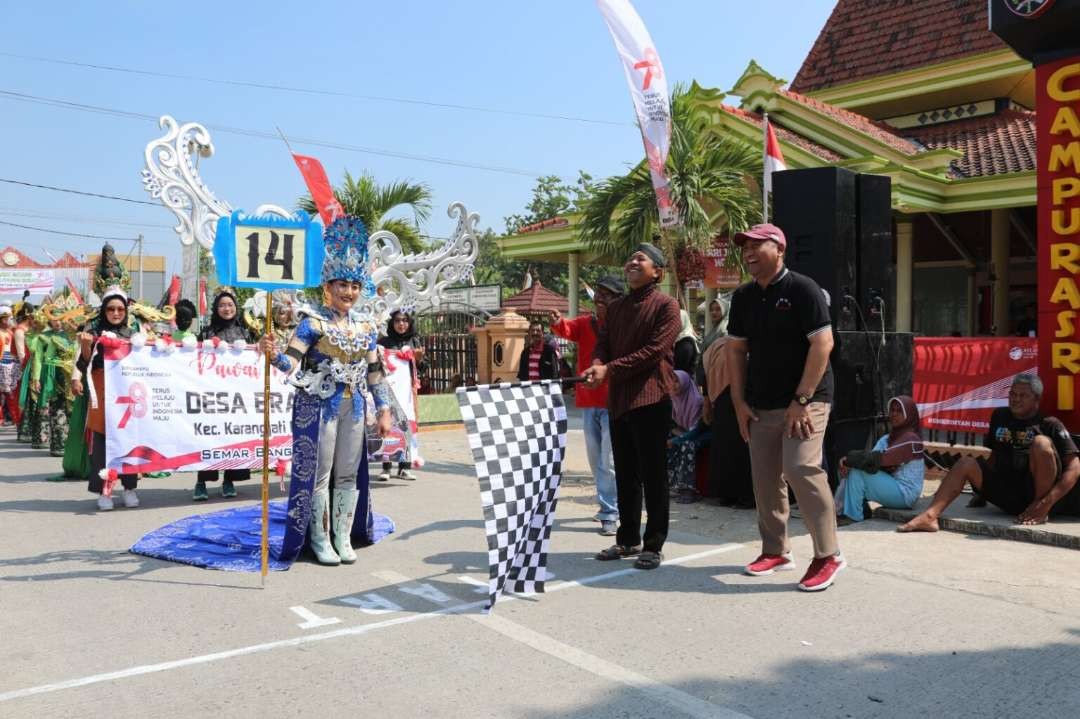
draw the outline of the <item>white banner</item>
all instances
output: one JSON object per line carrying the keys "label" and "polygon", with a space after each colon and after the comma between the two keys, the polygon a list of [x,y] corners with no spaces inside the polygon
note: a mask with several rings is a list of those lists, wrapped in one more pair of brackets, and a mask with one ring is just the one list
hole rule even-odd
{"label": "white banner", "polygon": [[6,296],[10,295],[21,296],[25,290],[29,290],[31,295],[51,295],[55,285],[55,276],[53,270],[27,269],[0,269],[0,296]]}
{"label": "white banner", "polygon": [[[176,346],[165,352],[148,345],[136,349],[128,341],[103,339],[99,351],[104,352],[105,382],[105,408],[107,466],[121,473],[262,467],[265,357],[252,347],[241,350],[214,348],[207,342],[204,349]],[[295,390],[278,370],[272,368],[270,401],[271,431],[271,467],[280,459],[291,459],[292,442],[290,421]]]}
{"label": "white banner", "polygon": [[656,196],[661,227],[678,225],[679,219],[671,200],[665,168],[670,146],[671,126],[670,102],[666,77],[660,60],[647,29],[629,0],[596,0],[617,49],[631,93],[644,145],[654,191]]}

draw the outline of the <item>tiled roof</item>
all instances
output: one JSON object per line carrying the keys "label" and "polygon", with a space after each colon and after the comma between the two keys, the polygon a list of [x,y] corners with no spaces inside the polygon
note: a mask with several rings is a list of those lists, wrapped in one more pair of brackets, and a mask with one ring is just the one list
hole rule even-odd
{"label": "tiled roof", "polygon": [[0,259],[11,253],[19,258],[13,265],[9,265],[5,262],[0,262],[0,268],[18,268],[22,269],[31,268],[47,268],[51,265],[45,265],[38,262],[29,257],[14,247],[9,246],[0,250]]}
{"label": "tiled roof", "polygon": [[882,123],[875,122],[864,116],[798,93],[790,90],[780,90],[779,93],[797,102],[829,116],[846,125],[880,141],[905,154],[914,154],[922,150],[917,145],[895,133],[896,132]]}
{"label": "tiled roof", "polygon": [[[774,121],[771,124],[779,140],[783,143],[800,147],[805,150],[828,162],[837,162],[845,158],[831,150],[781,126]],[[752,123],[761,128],[764,121],[761,114],[751,112],[735,107],[727,105],[720,105],[723,111]]]}
{"label": "tiled roof", "polygon": [[556,227],[563,227],[569,225],[569,220],[562,217],[556,217],[527,225],[518,229],[516,234],[523,234]]}
{"label": "tiled roof", "polygon": [[980,0],[839,0],[791,85],[792,90],[807,92],[887,74],[893,74],[969,55],[1005,49],[1006,45],[988,29],[987,1]]}
{"label": "tiled roof", "polygon": [[1005,110],[995,115],[923,127],[904,129],[904,133],[931,149],[951,148],[963,151],[966,156],[954,162],[954,167],[962,177],[984,176],[1036,170],[1035,112]]}
{"label": "tiled roof", "polygon": [[568,299],[551,290],[544,287],[538,280],[534,280],[530,287],[502,301],[502,308],[511,308],[521,314],[543,312],[549,312],[553,310],[558,310],[563,313],[569,312],[569,303]]}

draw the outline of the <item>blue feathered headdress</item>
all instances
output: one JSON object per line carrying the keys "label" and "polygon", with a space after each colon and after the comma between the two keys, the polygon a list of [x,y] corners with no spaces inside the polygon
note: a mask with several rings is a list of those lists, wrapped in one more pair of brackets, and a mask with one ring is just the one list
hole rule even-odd
{"label": "blue feathered headdress", "polygon": [[335,220],[326,229],[324,233],[325,252],[321,277],[324,284],[333,280],[346,280],[360,283],[369,295],[375,293],[367,267],[368,249],[368,235],[364,223],[357,217],[342,216]]}

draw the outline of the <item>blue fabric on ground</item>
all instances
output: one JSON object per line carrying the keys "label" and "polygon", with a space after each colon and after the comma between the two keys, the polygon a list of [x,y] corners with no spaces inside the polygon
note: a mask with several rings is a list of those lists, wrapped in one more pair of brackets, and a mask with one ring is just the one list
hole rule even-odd
{"label": "blue fabric on ground", "polygon": [[[195,566],[230,571],[259,572],[261,567],[261,506],[257,504],[184,518],[146,534],[131,549],[131,553]],[[293,558],[282,559],[281,553],[286,526],[287,504],[285,500],[270,502],[269,568],[274,571],[288,570]],[[377,542],[394,531],[395,526],[391,518],[372,512],[372,542]]]}

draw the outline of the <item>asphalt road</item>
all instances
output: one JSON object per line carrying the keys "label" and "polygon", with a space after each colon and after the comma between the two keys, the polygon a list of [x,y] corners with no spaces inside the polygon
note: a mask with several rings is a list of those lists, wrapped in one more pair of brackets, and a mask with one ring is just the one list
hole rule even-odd
{"label": "asphalt road", "polygon": [[[703,505],[675,505],[665,567],[649,573],[591,559],[610,540],[597,536],[580,431],[573,429],[548,566],[555,576],[546,594],[504,600],[487,616],[476,584],[486,583],[486,555],[477,488],[462,429],[425,433],[421,438],[429,463],[416,482],[393,481],[374,490],[376,506],[396,519],[398,533],[361,553],[357,565],[329,569],[304,560],[260,586],[258,575],[208,571],[136,556],[126,551],[142,534],[180,517],[259,498],[255,482],[240,486],[240,499],[190,503],[191,475],[143,482],[141,508],[98,513],[82,482],[46,483],[59,462],[14,441],[13,431],[3,427],[0,440],[0,717],[245,717],[249,716],[554,717],[1077,717],[1080,708],[1080,552],[955,534],[903,536],[878,519],[842,531],[841,543],[850,565],[832,589],[811,595],[794,591],[800,572],[751,579],[740,570],[759,551],[753,514]],[[793,546],[802,567],[810,557],[810,541],[796,519]]]}

